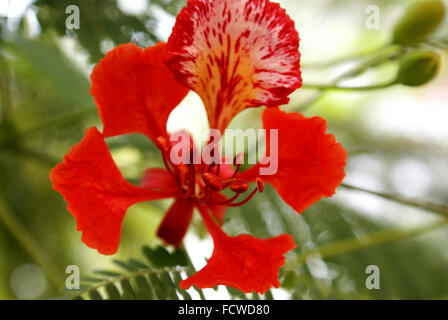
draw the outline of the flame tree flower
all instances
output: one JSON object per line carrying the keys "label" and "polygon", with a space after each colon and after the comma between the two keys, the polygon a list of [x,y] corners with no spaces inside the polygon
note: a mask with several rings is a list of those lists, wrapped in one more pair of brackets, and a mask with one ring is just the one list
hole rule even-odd
{"label": "flame tree flower", "polygon": [[[326,121],[319,117],[307,118],[298,113],[285,113],[277,107],[288,102],[288,95],[301,86],[299,43],[299,37],[293,22],[280,6],[267,0],[189,0],[187,5],[179,14],[168,43],[159,43],[144,50],[132,44],[120,45],[108,53],[93,70],[91,91],[103,123],[103,133],[94,127],[87,130],[85,136],[50,173],[53,186],[67,201],[67,209],[75,218],[84,243],[102,254],[109,255],[116,253],[120,240],[122,221],[129,206],[142,201],[170,198],[175,199],[158,228],[158,235],[167,245],[180,246],[196,207],[214,242],[214,252],[204,268],[181,283],[181,288],[187,289],[194,285],[199,288],[209,288],[221,284],[249,292],[265,293],[272,286],[279,287],[278,270],[284,263],[284,254],[296,247],[290,234],[262,240],[246,234],[230,238],[221,228],[226,208],[243,205],[258,192],[263,192],[264,182],[271,184],[291,207],[299,213],[323,197],[331,196],[344,177],[345,151],[332,135],[326,133]],[[170,113],[185,97],[190,88],[202,98],[208,116],[209,126],[223,132],[234,116],[246,108],[267,106],[263,114],[264,129],[278,129],[278,171],[272,175],[260,176],[260,168],[267,165],[263,161],[242,172],[228,164],[197,164],[185,161],[175,165],[168,155],[177,144],[171,141],[166,130],[166,123]],[[150,168],[144,173],[140,187],[126,182],[115,164],[105,142],[105,138],[132,133],[144,134],[153,141],[160,150],[166,168]],[[187,158],[196,156],[196,150],[189,139],[188,152],[182,155]],[[240,195],[248,190],[253,181],[256,186],[248,197],[241,201]],[[227,198],[223,192],[230,189],[234,196]],[[271,136],[266,135],[267,145]]]}

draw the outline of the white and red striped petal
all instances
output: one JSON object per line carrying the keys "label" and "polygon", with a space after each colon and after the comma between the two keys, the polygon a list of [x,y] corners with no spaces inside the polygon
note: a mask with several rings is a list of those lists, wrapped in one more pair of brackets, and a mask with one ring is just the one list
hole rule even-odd
{"label": "white and red striped petal", "polygon": [[299,37],[292,20],[278,4],[265,0],[189,0],[187,5],[179,14],[167,45],[168,53],[168,65],[179,81],[199,94],[204,102],[207,111],[210,127],[223,131],[236,114],[248,107],[267,106],[277,106],[289,102],[287,96],[301,85],[299,43]]}

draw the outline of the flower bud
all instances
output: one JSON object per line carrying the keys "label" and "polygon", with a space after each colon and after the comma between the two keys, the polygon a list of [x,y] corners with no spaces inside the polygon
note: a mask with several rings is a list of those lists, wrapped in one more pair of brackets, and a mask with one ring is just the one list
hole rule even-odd
{"label": "flower bud", "polygon": [[406,46],[412,46],[424,41],[434,32],[444,19],[446,11],[443,1],[439,0],[434,0],[430,1],[417,1],[408,8],[395,26],[393,33],[393,43]]}
{"label": "flower bud", "polygon": [[436,75],[439,69],[440,63],[440,56],[436,53],[432,51],[419,49],[410,52],[403,57],[400,63],[398,74],[396,82],[408,86],[420,86],[425,84],[432,80]]}

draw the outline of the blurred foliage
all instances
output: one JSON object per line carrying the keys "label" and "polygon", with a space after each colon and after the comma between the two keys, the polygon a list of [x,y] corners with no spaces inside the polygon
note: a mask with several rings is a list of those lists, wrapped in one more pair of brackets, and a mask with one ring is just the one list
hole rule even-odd
{"label": "blurred foliage", "polygon": [[[48,177],[49,171],[73,145],[79,141],[89,126],[101,126],[89,89],[88,69],[81,68],[70,50],[86,55],[88,68],[102,58],[109,47],[132,41],[144,47],[160,40],[154,30],[157,23],[156,7],[174,17],[186,1],[150,0],[146,10],[136,15],[124,12],[115,0],[76,1],[38,0],[32,4],[41,30],[37,35],[30,36],[30,24],[24,17],[15,29],[11,29],[6,18],[0,19],[0,299],[22,298],[13,288],[12,276],[19,266],[32,262],[40,267],[45,274],[47,286],[33,298],[120,299],[191,299],[190,293],[178,289],[179,279],[194,271],[186,251],[169,251],[161,247],[153,234],[169,203],[163,201],[136,205],[131,208],[124,223],[122,244],[114,261],[102,257],[82,244],[73,219],[67,211],[60,195],[52,190]],[[370,93],[352,102],[354,111],[344,113],[340,107],[345,101],[323,89],[309,99],[299,99],[287,108],[314,114],[322,114],[328,119],[329,127],[349,152],[348,172],[357,157],[367,157],[381,163],[384,192],[372,192],[348,185],[333,199],[321,201],[300,216],[293,212],[269,186],[245,206],[228,210],[224,227],[231,234],[249,232],[258,237],[267,237],[285,233],[292,234],[298,246],[287,258],[286,264],[280,271],[281,286],[293,299],[419,299],[448,297],[448,257],[445,246],[448,239],[446,197],[448,186],[432,180],[429,199],[408,199],[392,186],[391,168],[402,159],[412,157],[424,163],[433,163],[448,158],[448,147],[419,142],[406,138],[382,136],[362,126],[362,106],[372,99]],[[364,54],[342,59],[354,63],[352,68],[331,81],[331,85],[337,87],[341,81],[358,78],[373,72],[383,78],[389,74],[382,68],[392,65],[397,68],[404,54],[421,47],[439,52],[448,45],[448,36],[444,32],[424,37],[424,42],[402,47],[389,46],[365,53],[361,44],[358,51]],[[161,166],[161,159],[153,145],[142,136],[128,135],[107,140],[113,154],[127,180],[137,183],[143,170],[150,166]],[[355,210],[339,194],[353,197],[354,201],[362,201],[356,195],[368,193],[383,201],[391,218],[384,221]],[[79,265],[86,285],[76,292],[59,292],[65,282],[65,267],[72,264]],[[65,30],[66,5],[79,5],[81,12],[81,29]],[[365,285],[366,275],[365,270],[368,265],[378,265],[381,271],[381,290],[368,290]],[[425,217],[414,227],[396,225],[392,221],[402,213]],[[258,124],[260,110],[251,110],[243,113],[236,123],[244,127]],[[236,299],[259,299],[258,295],[248,295],[228,287],[229,296]],[[403,13],[407,1],[378,2],[382,10],[399,5]],[[344,8],[346,1],[326,1],[327,8]],[[201,236],[205,235],[202,223],[197,218],[194,222],[194,231]],[[323,61],[324,69],[340,63],[335,56],[336,61]],[[67,40],[74,42],[74,49],[67,49]],[[198,291],[197,296],[206,298],[207,292]],[[262,298],[271,299],[274,295],[270,292]],[[83,276],[92,272],[92,278]]]}
{"label": "blurred foliage", "polygon": [[142,15],[138,17],[126,14],[117,7],[117,1],[103,0],[97,1],[75,0],[77,1],[39,0],[34,4],[39,7],[38,16],[41,27],[44,32],[55,30],[59,36],[67,34],[65,22],[67,18],[66,9],[67,5],[75,5],[82,8],[82,21],[83,27],[73,33],[81,45],[88,50],[91,61],[96,62],[104,56],[104,54],[101,49],[101,44],[105,41],[112,41],[112,45],[117,45],[123,43],[129,42],[131,38],[136,40],[137,44],[144,46],[151,45],[158,41],[157,37],[150,31],[154,29],[155,20],[150,15],[142,13]]}

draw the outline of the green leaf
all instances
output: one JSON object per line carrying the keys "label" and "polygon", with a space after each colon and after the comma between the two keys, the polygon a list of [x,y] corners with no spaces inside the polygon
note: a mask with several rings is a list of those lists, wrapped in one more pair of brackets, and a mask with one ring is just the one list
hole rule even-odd
{"label": "green leaf", "polygon": [[154,295],[150,285],[148,281],[145,277],[141,275],[142,276],[137,276],[134,280],[136,285],[136,289],[135,294],[138,300],[150,300],[154,299]]}
{"label": "green leaf", "polygon": [[88,291],[88,295],[91,300],[103,300],[103,298],[100,294],[96,289],[93,289]]}
{"label": "green leaf", "polygon": [[105,286],[106,290],[107,293],[110,300],[121,300],[121,296],[118,289],[117,288],[114,284],[110,283]]}
{"label": "green leaf", "polygon": [[124,279],[120,281],[120,282],[122,289],[123,292],[121,298],[124,300],[134,300],[138,297],[136,297],[134,288],[133,288],[131,283],[128,279]]}
{"label": "green leaf", "polygon": [[168,298],[168,294],[166,291],[166,289],[163,284],[158,275],[154,273],[150,274],[149,275],[149,281],[155,293],[157,299],[162,300],[164,300]]}
{"label": "green leaf", "polygon": [[179,249],[171,253],[165,248],[161,246],[159,246],[153,249],[148,246],[143,246],[142,251],[145,257],[149,263],[155,267],[166,267],[185,266],[189,265],[186,257],[184,251]]}
{"label": "green leaf", "polygon": [[120,276],[120,273],[115,272],[106,270],[94,270],[93,273],[104,276],[109,277],[115,277]]}
{"label": "green leaf", "polygon": [[247,300],[247,297],[245,293],[240,290],[236,289],[232,287],[226,287],[227,290],[231,297],[234,298],[245,300]]}
{"label": "green leaf", "polygon": [[164,287],[167,294],[167,298],[168,298],[172,300],[177,300],[179,299],[176,292],[176,288],[175,284],[171,278],[169,273],[168,272],[164,272],[160,274],[160,279],[163,286]]}
{"label": "green leaf", "polygon": [[180,293],[184,300],[192,300],[192,298],[190,294],[185,290],[180,289],[180,283],[182,280],[182,278],[179,272],[173,272],[173,276],[175,285],[179,293]]}

